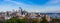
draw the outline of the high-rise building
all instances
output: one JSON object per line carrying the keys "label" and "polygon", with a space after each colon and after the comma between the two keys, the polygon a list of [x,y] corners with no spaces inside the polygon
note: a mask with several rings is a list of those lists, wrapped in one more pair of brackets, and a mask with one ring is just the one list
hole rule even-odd
{"label": "high-rise building", "polygon": [[22,8],[20,6],[19,9],[20,17],[22,14]]}

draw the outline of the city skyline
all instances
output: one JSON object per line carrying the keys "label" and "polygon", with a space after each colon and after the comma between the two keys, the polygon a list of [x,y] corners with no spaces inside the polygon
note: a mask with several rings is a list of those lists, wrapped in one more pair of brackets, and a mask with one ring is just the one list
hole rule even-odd
{"label": "city skyline", "polygon": [[9,11],[13,9],[18,10],[19,6],[20,7],[24,10],[28,11],[29,12],[36,12],[49,13],[60,13],[60,0],[0,0],[0,11]]}

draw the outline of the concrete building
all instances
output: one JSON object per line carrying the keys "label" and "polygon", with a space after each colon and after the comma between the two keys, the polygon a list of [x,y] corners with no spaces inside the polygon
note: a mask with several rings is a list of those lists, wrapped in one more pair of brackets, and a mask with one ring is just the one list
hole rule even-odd
{"label": "concrete building", "polygon": [[46,17],[47,21],[51,21],[51,20],[50,16],[46,15]]}
{"label": "concrete building", "polygon": [[31,13],[30,17],[33,18],[38,18],[35,16],[38,16],[34,13]]}

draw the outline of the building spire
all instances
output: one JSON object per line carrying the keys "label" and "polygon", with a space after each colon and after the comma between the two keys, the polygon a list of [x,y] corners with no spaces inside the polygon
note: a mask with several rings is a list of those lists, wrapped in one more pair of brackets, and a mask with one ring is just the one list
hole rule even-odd
{"label": "building spire", "polygon": [[19,12],[21,16],[22,14],[22,9],[23,8],[19,7]]}
{"label": "building spire", "polygon": [[19,6],[19,12],[23,11],[22,10],[21,6],[20,8]]}

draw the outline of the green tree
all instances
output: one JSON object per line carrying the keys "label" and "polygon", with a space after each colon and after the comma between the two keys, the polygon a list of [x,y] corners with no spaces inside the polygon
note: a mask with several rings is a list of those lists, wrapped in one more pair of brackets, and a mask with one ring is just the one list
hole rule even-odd
{"label": "green tree", "polygon": [[47,21],[45,16],[43,18],[42,16],[42,20],[41,23],[48,23],[48,21]]}
{"label": "green tree", "polygon": [[60,23],[60,19],[59,18],[55,18],[51,20],[53,21],[51,22],[56,23]]}
{"label": "green tree", "polygon": [[33,23],[40,23],[40,19],[36,18],[34,20],[33,18]]}
{"label": "green tree", "polygon": [[25,19],[19,19],[16,17],[14,17],[8,20],[5,20],[5,23],[26,23]]}

